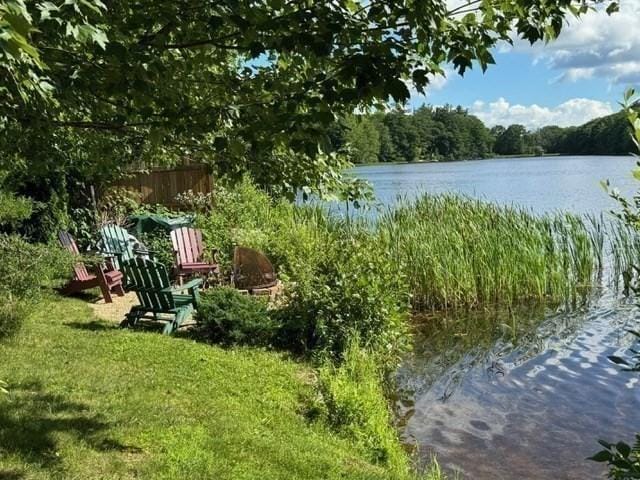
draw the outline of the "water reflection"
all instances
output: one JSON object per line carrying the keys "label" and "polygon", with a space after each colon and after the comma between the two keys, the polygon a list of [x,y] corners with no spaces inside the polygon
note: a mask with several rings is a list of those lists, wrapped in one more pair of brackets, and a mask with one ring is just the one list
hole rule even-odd
{"label": "water reflection", "polygon": [[421,318],[417,324],[418,338],[416,350],[399,373],[399,383],[405,395],[397,407],[405,443],[415,446],[421,459],[428,460],[434,452],[446,469],[460,471],[465,478],[482,479],[579,479],[602,478],[602,466],[584,459],[598,450],[597,438],[630,439],[633,433],[640,430],[640,390],[632,375],[621,373],[607,361],[607,356],[628,348],[634,338],[623,333],[637,321],[638,310],[633,305],[616,300],[613,294],[606,294],[589,308],[570,313],[552,312],[530,306],[516,310],[459,315],[451,314]]}

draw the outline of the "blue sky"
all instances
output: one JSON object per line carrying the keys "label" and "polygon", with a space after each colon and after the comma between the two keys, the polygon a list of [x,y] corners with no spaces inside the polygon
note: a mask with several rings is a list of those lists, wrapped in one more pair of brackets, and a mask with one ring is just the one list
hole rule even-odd
{"label": "blue sky", "polygon": [[609,17],[603,10],[590,13],[580,19],[571,19],[557,40],[546,45],[538,44],[532,47],[528,43],[516,40],[513,46],[505,45],[493,53],[497,62],[484,73],[479,69],[467,72],[463,78],[448,69],[446,78],[435,78],[425,97],[416,93],[410,102],[414,108],[424,103],[463,105],[489,125],[521,123],[530,128],[538,128],[547,124],[576,125],[620,109],[618,104],[626,88],[633,86],[640,90],[640,0],[620,0],[621,11]]}
{"label": "blue sky", "polygon": [[573,82],[558,80],[559,73],[542,62],[535,63],[529,54],[518,52],[495,54],[496,63],[485,72],[478,68],[466,73],[463,78],[454,72],[449,73],[447,83],[444,87],[429,94],[428,102],[470,105],[478,99],[491,100],[503,97],[514,103],[525,104],[536,103],[543,106],[552,107],[572,98],[581,97],[611,102],[619,101],[625,88],[611,88],[605,78],[591,78]]}

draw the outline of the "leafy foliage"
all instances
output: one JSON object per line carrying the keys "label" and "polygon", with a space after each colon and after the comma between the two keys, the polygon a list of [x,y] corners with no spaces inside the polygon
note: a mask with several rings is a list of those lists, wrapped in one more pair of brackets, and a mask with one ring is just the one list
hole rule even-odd
{"label": "leafy foliage", "polygon": [[29,313],[31,308],[42,296],[43,288],[56,286],[69,277],[72,265],[72,259],[62,249],[41,244],[30,244],[17,235],[10,235],[0,234],[0,283],[0,337],[12,335],[18,330],[25,316]]}
{"label": "leafy foliage", "polygon": [[[603,185],[618,203],[621,208],[621,212],[613,212],[616,216],[622,220],[628,225],[636,230],[640,230],[640,191],[635,194],[631,200],[629,200],[621,195],[617,189],[613,189],[609,190],[610,185],[608,181]],[[628,121],[633,129],[631,139],[635,145],[636,149],[640,152],[640,100],[637,99],[635,90],[629,89],[625,95],[625,101],[624,105]],[[633,172],[636,179],[640,179],[640,160],[638,160],[638,168]]]}
{"label": "leafy foliage", "polygon": [[[93,24],[105,6],[100,0],[69,0],[60,5],[45,1],[26,2],[22,0],[5,0],[0,5],[0,101],[5,107],[14,108],[21,102],[48,99],[54,88],[45,72],[49,67],[41,54],[41,49],[55,45],[73,49],[94,41],[104,48],[106,38],[103,32]],[[44,30],[48,33],[45,46],[40,41],[34,42],[36,35]],[[3,119],[0,114],[0,126]]]}
{"label": "leafy foliage", "polygon": [[422,92],[447,61],[461,74],[474,65],[484,69],[494,62],[491,51],[500,41],[511,42],[514,34],[531,42],[553,39],[560,33],[565,16],[587,12],[584,2],[509,0],[464,3],[452,8],[445,2],[398,2],[388,0],[363,4],[349,0],[314,2],[271,0],[256,2],[225,0],[210,3],[145,0],[134,4],[124,0],[108,2],[108,8],[98,0],[69,0],[58,6],[50,2],[13,0],[2,3],[0,53],[0,118],[3,123],[0,146],[7,165],[38,172],[37,181],[22,177],[24,187],[64,181],[71,191],[70,170],[77,170],[82,192],[95,180],[105,181],[121,173],[120,166],[140,162],[170,162],[187,156],[210,163],[216,175],[239,179],[248,171],[258,184],[271,187],[275,193],[292,196],[300,186],[323,192],[343,186],[340,173],[347,164],[346,159],[327,148],[327,130],[335,120],[360,108],[383,105],[391,98],[400,103],[410,98],[409,83]]}
{"label": "leafy foliage", "polygon": [[0,225],[10,229],[15,229],[19,223],[29,218],[33,211],[33,204],[29,199],[22,197],[17,197],[7,192],[0,191]]}
{"label": "leafy foliage", "polygon": [[514,124],[505,129],[501,129],[497,127],[492,130],[495,136],[495,140],[494,149],[495,153],[505,155],[527,153],[525,147],[525,141],[527,133],[525,126]]}
{"label": "leafy foliage", "polygon": [[291,289],[291,297],[280,313],[288,338],[306,339],[306,348],[327,353],[340,360],[352,335],[357,334],[368,347],[379,354],[391,370],[397,364],[400,355],[408,346],[408,336],[406,313],[409,306],[407,289],[397,268],[388,262],[389,254],[381,247],[377,246],[368,232],[347,230],[324,246],[322,257],[314,269],[313,276],[297,279]]}
{"label": "leafy foliage", "polygon": [[[589,459],[598,462],[607,463],[610,469],[609,473],[609,477],[616,480],[624,480],[640,478],[640,434],[636,434],[635,444],[631,446],[624,442],[611,443],[601,440],[598,442],[605,448],[594,455]],[[640,352],[636,349],[630,349],[632,354],[631,358],[625,358],[618,356],[608,356],[609,360],[614,363],[623,367],[621,371],[640,373]],[[633,331],[628,331],[637,338],[640,345],[640,333]]]}
{"label": "leafy foliage", "polygon": [[266,346],[272,343],[277,331],[277,324],[271,319],[264,300],[243,294],[233,288],[221,287],[203,293],[197,312],[197,319],[203,326],[205,335],[212,341],[228,345],[249,345]]}
{"label": "leafy foliage", "polygon": [[334,148],[348,147],[351,160],[355,163],[386,162],[403,162],[470,159],[483,158],[490,154],[492,146],[492,138],[488,130],[479,119],[471,115],[461,107],[437,107],[423,106],[413,114],[396,111],[366,115],[350,116],[332,132],[332,141]]}
{"label": "leafy foliage", "polygon": [[[598,442],[605,448],[589,459],[599,462],[606,462],[610,468],[609,477],[617,480],[640,479],[640,434],[636,434],[636,440],[633,446],[620,442],[613,444],[602,440]],[[634,195],[632,202],[621,196],[617,190],[611,190],[610,195],[618,201],[623,211],[614,213],[630,227],[636,231],[640,230],[640,191]],[[634,89],[629,89],[625,94],[623,105],[629,122],[633,130],[632,141],[640,152],[640,109]],[[626,358],[610,355],[609,360],[615,364],[623,366],[622,370],[629,372],[640,372],[640,352],[636,349],[631,349],[632,358]],[[629,332],[640,340],[640,333],[631,330]],[[635,170],[634,177],[640,178],[639,170]],[[637,264],[632,266],[637,273],[639,268]],[[632,287],[638,293],[638,288],[635,283]],[[606,182],[605,187],[608,189],[610,183]],[[631,280],[637,281],[637,277]]]}
{"label": "leafy foliage", "polygon": [[17,235],[0,235],[0,256],[3,260],[0,264],[0,297],[14,297],[18,299],[36,299],[39,295],[43,286],[57,286],[60,282],[70,276],[72,262],[69,256],[60,247],[29,243]]}
{"label": "leafy foliage", "polygon": [[637,434],[635,444],[631,446],[623,442],[619,442],[615,444],[600,440],[599,443],[605,448],[592,456],[590,460],[603,463],[605,462],[610,466],[609,478],[617,480],[627,480],[640,478],[640,434]]}
{"label": "leafy foliage", "polygon": [[493,154],[502,155],[526,155],[550,153],[573,155],[608,155],[627,154],[634,148],[624,111],[596,119],[577,127],[546,126],[537,130],[528,130],[522,125],[496,126],[489,129],[477,118],[461,107],[438,107],[424,106],[411,114],[401,111],[346,116],[345,120],[336,123],[330,132],[332,147],[346,153],[354,163],[438,161],[485,158]]}
{"label": "leafy foliage", "polygon": [[211,211],[198,216],[197,223],[203,230],[206,244],[219,248],[224,265],[228,268],[235,245],[249,246],[265,252],[277,268],[279,277],[286,285],[286,299],[283,306],[272,314],[281,326],[279,343],[294,349],[310,352],[324,351],[335,358],[340,357],[352,332],[358,332],[363,341],[387,360],[390,366],[396,363],[399,353],[406,348],[408,340],[404,315],[408,308],[408,294],[401,275],[387,262],[388,254],[381,248],[377,247],[371,232],[363,228],[353,227],[318,207],[300,207],[284,201],[272,201],[267,194],[246,182],[230,190],[218,185]]}

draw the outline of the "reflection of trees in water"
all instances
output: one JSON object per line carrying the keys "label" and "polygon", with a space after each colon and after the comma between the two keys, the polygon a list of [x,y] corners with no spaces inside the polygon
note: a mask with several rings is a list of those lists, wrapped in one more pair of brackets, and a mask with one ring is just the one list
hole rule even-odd
{"label": "reflection of trees in water", "polygon": [[[628,338],[615,336],[621,324],[633,321],[635,311],[632,305],[611,304],[599,300],[593,307],[572,313],[527,309],[461,316],[457,315],[426,319],[418,325],[420,342],[416,347],[415,355],[404,368],[400,384],[414,388],[415,405],[408,402],[398,408],[404,441],[416,446],[419,458],[427,458],[435,451],[445,469],[463,469],[466,478],[558,478],[570,465],[577,478],[596,478],[600,473],[599,468],[583,460],[593,452],[591,439],[594,431],[604,428],[606,433],[627,431],[634,416],[611,418],[611,411],[629,412],[628,408],[637,403],[637,395],[626,387],[624,376],[615,374],[605,360],[622,343],[626,345]],[[486,461],[487,455],[505,449],[505,461],[499,464]]]}
{"label": "reflection of trees in water", "polygon": [[[604,449],[590,457],[591,460],[598,462],[607,463],[610,469],[609,476],[611,478],[623,480],[635,478],[640,478],[640,433],[636,433],[634,445],[630,445],[622,441],[615,443],[599,440]],[[612,355],[607,358],[612,362],[622,366],[622,372],[640,372],[640,332],[633,330],[628,330],[636,339],[635,348],[629,348],[629,355],[624,357]]]}
{"label": "reflection of trees in water", "polygon": [[454,311],[414,317],[415,347],[398,374],[398,385],[405,400],[429,389],[437,384],[442,391],[441,399],[445,400],[450,397],[468,374],[481,372],[489,382],[503,376],[506,370],[514,368],[554,347],[561,348],[571,342],[585,322],[606,317],[613,312],[610,298],[600,298],[575,311],[554,311],[538,302],[511,308],[500,308],[471,311]]}

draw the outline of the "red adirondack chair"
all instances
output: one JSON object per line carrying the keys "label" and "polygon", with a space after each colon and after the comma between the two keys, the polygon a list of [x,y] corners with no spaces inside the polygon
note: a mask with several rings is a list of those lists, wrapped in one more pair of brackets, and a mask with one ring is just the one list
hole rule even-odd
{"label": "red adirondack chair", "polygon": [[[187,227],[184,227],[173,230],[170,235],[176,260],[176,273],[182,283],[184,276],[190,276],[199,274],[208,276],[213,275],[218,276],[220,272],[218,263],[210,263],[204,260],[203,256],[204,252],[204,248],[202,240],[202,232],[197,229]],[[212,255],[215,259],[215,250],[213,250]]]}
{"label": "red adirondack chair", "polygon": [[[61,289],[62,293],[69,294],[100,286],[101,291],[106,303],[112,303],[112,291],[119,296],[124,296],[123,281],[123,273],[110,267],[105,268],[101,265],[96,265],[95,273],[90,273],[83,262],[77,262],[74,267],[74,278]],[[75,255],[79,255],[79,251],[73,237],[67,232],[59,232],[58,237],[61,245]]]}

